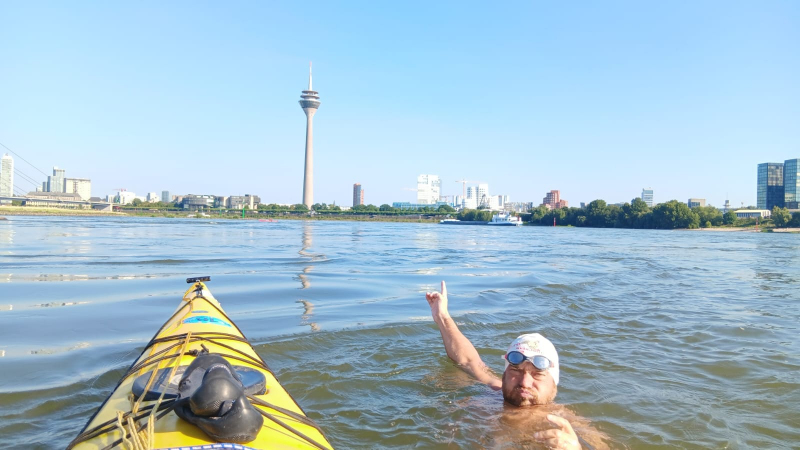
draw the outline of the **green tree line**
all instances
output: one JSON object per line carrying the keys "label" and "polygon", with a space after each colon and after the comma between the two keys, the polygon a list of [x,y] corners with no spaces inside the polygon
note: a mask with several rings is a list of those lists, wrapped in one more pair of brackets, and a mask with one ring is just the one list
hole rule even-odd
{"label": "green tree line", "polygon": [[747,225],[751,221],[738,219],[732,210],[723,215],[722,211],[712,206],[689,208],[685,203],[673,200],[650,207],[640,198],[635,198],[629,203],[625,203],[621,206],[608,204],[603,200],[592,201],[584,208],[573,207],[550,210],[543,206],[538,207],[530,212],[530,224],[553,225],[554,221],[558,225],[585,227],[614,228],[668,229],[708,227],[726,225]]}
{"label": "green tree line", "polygon": [[491,211],[485,210],[481,210],[463,209],[457,214],[457,219],[463,221],[483,221],[487,222],[490,221],[494,213]]}

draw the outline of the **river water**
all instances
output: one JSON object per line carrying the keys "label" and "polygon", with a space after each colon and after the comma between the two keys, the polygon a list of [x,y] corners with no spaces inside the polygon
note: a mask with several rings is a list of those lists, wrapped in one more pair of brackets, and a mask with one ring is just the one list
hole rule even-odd
{"label": "river water", "polygon": [[509,426],[501,395],[473,382],[448,360],[423,294],[447,280],[451,313],[490,367],[502,373],[504,348],[519,334],[537,331],[550,338],[559,350],[562,368],[557,401],[591,422],[613,448],[798,448],[800,433],[800,235],[782,234],[532,227],[510,228],[441,226],[428,224],[303,221],[258,222],[241,220],[11,216],[0,227],[0,448],[62,448],[75,436],[146,343],[177,306],[188,276],[211,275],[210,289],[307,413],[318,422],[336,448],[508,448],[533,446],[529,430]]}

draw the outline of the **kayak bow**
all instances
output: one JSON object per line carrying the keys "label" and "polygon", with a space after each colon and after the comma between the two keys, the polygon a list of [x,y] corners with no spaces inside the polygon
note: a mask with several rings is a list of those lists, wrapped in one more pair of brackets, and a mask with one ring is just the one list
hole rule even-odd
{"label": "kayak bow", "polygon": [[[279,382],[262,358],[257,354],[236,325],[224,312],[204,283],[209,277],[186,279],[194,285],[187,290],[179,307],[161,328],[121,379],[114,390],[76,438],[69,444],[68,449],[108,449],[112,448],[169,449],[188,447],[194,449],[230,448],[249,449],[333,449],[321,430],[304,412]],[[204,417],[197,416],[192,422],[180,418],[175,411],[180,412],[182,418],[197,412],[197,398],[209,392],[224,396],[230,391],[239,397],[211,399],[213,412],[203,412]],[[252,411],[249,423],[255,434],[240,433],[234,429],[241,423],[237,410]],[[216,429],[211,433],[203,424],[210,424],[235,437],[223,441],[237,444],[221,444],[210,436],[219,436]],[[210,388],[215,377],[225,389]],[[209,360],[210,364],[203,366],[202,360]]]}

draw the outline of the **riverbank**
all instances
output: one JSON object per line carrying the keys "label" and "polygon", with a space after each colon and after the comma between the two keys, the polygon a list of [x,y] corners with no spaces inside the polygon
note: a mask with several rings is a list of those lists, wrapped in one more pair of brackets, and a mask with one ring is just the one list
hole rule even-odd
{"label": "riverbank", "polygon": [[200,213],[196,211],[132,211],[128,210],[115,212],[86,209],[66,209],[42,207],[20,206],[1,206],[0,211],[0,216],[73,216],[77,217],[92,216],[139,217],[176,218],[215,219],[246,220],[257,220],[261,219],[284,220],[340,221],[377,222],[439,223],[440,217],[414,214],[404,216],[363,214],[339,214],[335,215],[327,214],[290,213],[265,211],[248,211],[243,218],[240,211],[230,211],[225,214],[213,213]]}
{"label": "riverbank", "polygon": [[762,226],[758,227],[753,226],[749,227],[716,227],[693,229],[686,231],[705,231],[728,232],[758,232],[791,233],[800,233],[800,228],[779,228],[771,226]]}
{"label": "riverbank", "polygon": [[71,209],[25,206],[0,206],[0,216],[13,216],[17,215],[38,216],[122,216],[126,215],[125,213],[87,209]]}
{"label": "riverbank", "polygon": [[800,233],[800,228],[773,228],[771,231],[773,232],[784,233]]}
{"label": "riverbank", "polygon": [[[269,219],[278,220],[324,221],[379,222],[416,223],[437,224],[446,215],[433,215],[411,214],[403,216],[372,214],[332,214],[320,213],[316,214],[275,212],[271,211],[248,211],[243,218],[240,212],[230,211],[226,214],[202,213],[195,211],[133,211],[129,210],[112,212],[88,209],[68,209],[25,206],[0,206],[0,221],[5,216],[74,216],[78,217],[89,216],[184,218],[210,219],[249,220]],[[761,232],[800,233],[800,228],[776,228],[769,226],[732,227],[728,226],[688,229],[675,229],[686,231],[737,232]],[[527,223],[523,224],[529,226],[550,227],[544,225]]]}
{"label": "riverbank", "polygon": [[756,227],[706,227],[708,228],[685,229],[683,230],[690,231],[705,231],[728,232],[762,232],[767,230],[763,227],[758,228]]}

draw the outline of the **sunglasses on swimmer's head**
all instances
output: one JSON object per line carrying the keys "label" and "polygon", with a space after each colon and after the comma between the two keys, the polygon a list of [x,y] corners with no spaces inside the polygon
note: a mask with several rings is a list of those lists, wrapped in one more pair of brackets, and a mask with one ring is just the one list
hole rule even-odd
{"label": "sunglasses on swimmer's head", "polygon": [[505,359],[512,365],[516,366],[521,364],[526,360],[531,362],[535,368],[541,371],[549,369],[552,365],[551,361],[547,357],[540,355],[536,355],[532,357],[528,357],[518,351],[512,351],[505,354]]}

